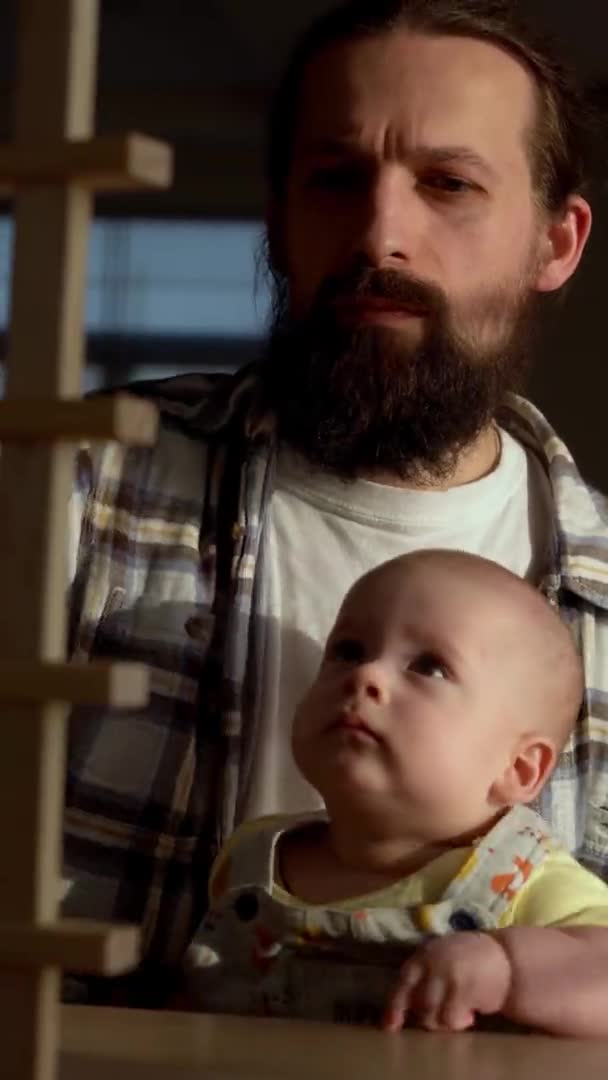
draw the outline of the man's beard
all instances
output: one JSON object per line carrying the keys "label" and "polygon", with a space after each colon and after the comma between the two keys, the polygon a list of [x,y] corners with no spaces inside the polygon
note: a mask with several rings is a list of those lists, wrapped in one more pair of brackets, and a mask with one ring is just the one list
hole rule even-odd
{"label": "man's beard", "polygon": [[[277,290],[269,343],[260,370],[265,401],[276,414],[279,438],[304,455],[311,464],[350,480],[360,475],[395,474],[404,482],[429,484],[449,480],[464,449],[470,446],[495,415],[507,392],[521,390],[527,370],[535,319],[536,295],[525,285],[496,288],[477,301],[466,326],[463,313],[458,318],[464,329],[455,326],[447,300],[441,289],[395,271],[353,267],[352,272],[325,282],[309,314],[301,319],[291,318],[285,284]],[[358,327],[340,325],[333,303],[337,296],[371,296],[423,308],[426,332],[418,346],[397,328],[376,326]]]}

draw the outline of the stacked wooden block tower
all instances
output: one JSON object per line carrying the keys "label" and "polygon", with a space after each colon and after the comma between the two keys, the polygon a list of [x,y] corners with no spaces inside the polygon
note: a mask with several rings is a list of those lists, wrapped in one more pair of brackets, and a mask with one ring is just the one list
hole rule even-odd
{"label": "stacked wooden block tower", "polygon": [[172,161],[167,147],[139,135],[93,137],[99,0],[21,0],[19,8],[18,67],[12,144],[0,148],[0,187],[14,198],[15,241],[6,394],[0,405],[0,998],[2,1041],[0,1072],[4,1080],[53,1080],[57,1069],[61,970],[113,974],[129,968],[137,961],[137,933],[132,929],[59,919],[62,821],[67,722],[71,704],[88,703],[134,706],[146,704],[146,670],[124,664],[77,666],[66,663],[67,507],[73,484],[75,450],[79,442],[99,439],[146,445],[155,439],[156,415],[149,405],[128,397],[81,401],[84,303],[88,234],[94,192],[168,185]]}

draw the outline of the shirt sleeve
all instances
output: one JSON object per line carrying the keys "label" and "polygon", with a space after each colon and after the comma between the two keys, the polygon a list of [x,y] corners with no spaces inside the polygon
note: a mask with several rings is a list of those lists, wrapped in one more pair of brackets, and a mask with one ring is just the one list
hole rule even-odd
{"label": "shirt sleeve", "polygon": [[70,498],[68,510],[68,545],[67,549],[68,581],[69,587],[73,584],[76,574],[77,561],[82,522],[84,502],[84,494],[75,487]]}
{"label": "shirt sleeve", "polygon": [[90,447],[83,445],[78,450],[75,456],[75,462],[74,481],[68,507],[67,526],[67,564],[68,586],[72,587],[76,574],[84,508],[92,487],[94,463],[93,454]]}
{"label": "shirt sleeve", "polygon": [[570,854],[563,850],[556,850],[548,855],[544,862],[530,878],[527,884],[518,896],[502,921],[503,926],[526,926],[547,927],[595,925],[608,927],[608,885],[598,877],[580,865]]}

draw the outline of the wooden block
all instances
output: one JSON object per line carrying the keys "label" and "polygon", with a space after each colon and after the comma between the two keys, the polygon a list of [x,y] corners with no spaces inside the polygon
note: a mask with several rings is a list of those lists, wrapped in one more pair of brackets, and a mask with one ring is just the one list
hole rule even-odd
{"label": "wooden block", "polygon": [[165,143],[138,133],[124,135],[99,136],[91,139],[76,139],[47,143],[17,144],[0,146],[0,196],[5,197],[24,187],[78,184],[94,192],[106,192],[166,188],[172,182],[172,151]]}
{"label": "wooden block", "polygon": [[[83,347],[83,323],[87,241],[93,192],[97,184],[137,186],[167,182],[166,154],[159,160],[150,145],[92,141],[99,0],[22,0],[17,44],[14,131],[15,145],[0,155],[11,188],[16,192],[14,258],[11,290],[10,357],[6,372],[6,402],[38,395],[38,412],[43,418],[56,399],[63,402],[80,394]],[[0,889],[0,925],[4,926],[0,995],[3,1080],[55,1080],[58,1039],[59,965],[63,960],[107,970],[127,962],[125,941],[114,953],[115,939],[95,942],[57,932],[55,923],[60,865],[68,706],[61,704],[26,704],[2,710],[2,744],[0,756],[0,846],[6,870],[4,887]],[[0,657],[25,664],[33,681],[46,676],[46,664],[63,661],[65,655],[66,511],[73,484],[73,447],[61,444],[52,446],[5,447],[0,462],[0,515],[3,525],[0,547],[0,586],[4,616],[0,618]],[[32,441],[22,414],[21,433]],[[46,958],[54,967],[39,968]]]}
{"label": "wooden block", "polygon": [[0,923],[0,967],[20,969],[40,969],[46,967],[59,967],[70,972],[113,976],[132,970],[137,965],[139,957],[139,933],[136,927],[124,925],[112,925],[86,920],[66,919],[47,924],[23,924],[7,922]]}
{"label": "wooden block", "polygon": [[145,665],[122,662],[105,664],[100,662],[83,664],[31,662],[30,661],[0,661],[0,702],[4,704],[65,703],[73,705],[104,705],[116,708],[133,708],[144,707],[149,699],[149,674]]}
{"label": "wooden block", "polygon": [[0,1014],[3,1018],[2,1031],[3,1041],[1,1074],[3,1080],[56,1080],[56,1062],[58,1047],[59,1004],[61,989],[61,972],[57,967],[37,971],[25,969],[6,969],[0,976]]}
{"label": "wooden block", "polygon": [[113,440],[132,446],[149,446],[155,444],[158,428],[158,411],[152,403],[127,394],[119,394],[111,397],[102,397],[85,400],[75,399],[57,400],[31,399],[11,399],[0,401],[0,443],[26,444],[91,440]]}

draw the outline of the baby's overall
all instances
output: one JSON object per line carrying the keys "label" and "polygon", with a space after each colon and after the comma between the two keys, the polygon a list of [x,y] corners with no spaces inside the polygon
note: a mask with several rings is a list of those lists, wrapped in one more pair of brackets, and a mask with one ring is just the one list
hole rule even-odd
{"label": "baby's overall", "polygon": [[[374,907],[348,912],[327,907],[289,906],[272,896],[276,844],[283,831],[294,828],[294,818],[262,820],[257,831],[248,832],[243,843],[233,845],[226,870],[227,887],[201,924],[188,957],[188,989],[203,1011],[292,1017],[374,1024],[379,1022],[399,968],[410,951],[430,937],[465,931],[494,930],[531,873],[540,865],[553,844],[544,820],[525,806],[511,810],[472,850],[470,856],[437,902],[410,908]],[[323,814],[296,819],[295,826],[326,819]]]}

